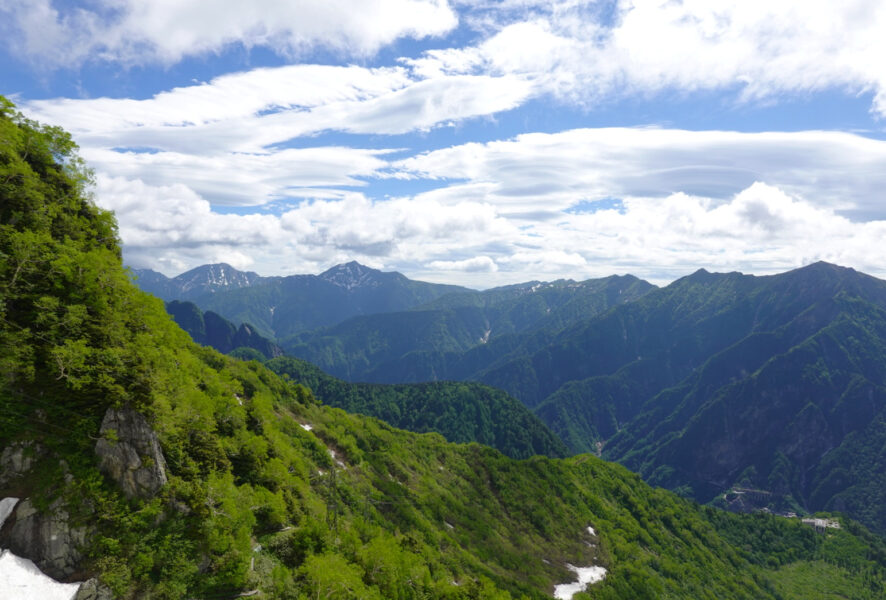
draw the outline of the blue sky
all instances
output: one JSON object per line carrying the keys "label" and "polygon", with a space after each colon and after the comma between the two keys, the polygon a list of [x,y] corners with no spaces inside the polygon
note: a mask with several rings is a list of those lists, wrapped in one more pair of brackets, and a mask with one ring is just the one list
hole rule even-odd
{"label": "blue sky", "polygon": [[886,4],[879,0],[829,1],[627,0],[598,2],[514,0],[332,0],[299,2],[207,0],[0,0],[0,89],[29,116],[70,130],[96,173],[95,202],[117,213],[127,263],[172,275],[200,264],[220,261],[268,275],[313,272],[350,260],[428,280],[484,287],[533,279],[584,278],[628,272],[661,284],[700,268],[766,274],[824,259],[886,277],[881,241],[886,233],[886,74]]}

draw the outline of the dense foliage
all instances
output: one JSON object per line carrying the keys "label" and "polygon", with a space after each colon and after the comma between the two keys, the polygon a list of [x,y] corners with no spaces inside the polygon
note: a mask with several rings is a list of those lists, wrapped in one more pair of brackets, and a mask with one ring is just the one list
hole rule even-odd
{"label": "dense foliage", "polygon": [[[4,101],[0,118],[0,308],[0,416],[0,449],[27,442],[34,463],[23,478],[0,490],[0,495],[29,496],[42,512],[61,503],[73,524],[88,528],[80,576],[98,575],[119,598],[224,598],[255,589],[272,598],[386,599],[411,598],[492,599],[549,597],[555,584],[573,579],[565,563],[605,565],[608,577],[588,591],[593,598],[793,598],[784,581],[806,581],[809,567],[819,563],[856,598],[882,598],[884,590],[882,546],[852,522],[813,545],[801,530],[785,532],[771,563],[765,546],[754,546],[754,534],[762,528],[750,517],[705,510],[662,489],[653,489],[621,467],[587,455],[566,459],[534,458],[518,462],[479,444],[453,445],[438,435],[406,433],[376,420],[319,404],[305,386],[281,379],[256,361],[243,362],[196,345],[167,315],[161,302],[135,288],[122,268],[112,216],[96,208],[83,193],[87,178],[65,133],[24,120]],[[125,498],[114,482],[101,474],[93,451],[103,413],[111,406],[128,406],[146,414],[160,439],[170,479],[155,497]]]}
{"label": "dense foliage", "polygon": [[534,455],[566,456],[566,446],[517,400],[500,391],[478,383],[438,382],[419,384],[352,384],[331,377],[309,363],[290,357],[279,357],[265,363],[271,370],[308,386],[323,403],[357,413],[379,418],[396,427],[420,433],[437,432],[450,441],[459,443],[476,442],[493,447],[513,458],[528,458]]}
{"label": "dense foliage", "polygon": [[[500,391],[478,383],[444,382],[393,385],[351,384],[329,376],[315,366],[298,359],[282,356],[265,363],[271,370],[308,386],[322,402],[349,411],[379,418],[397,427],[421,433],[435,431],[454,443],[479,442],[493,447],[514,458],[527,458],[534,455],[566,456],[566,446],[517,400]],[[203,313],[193,302],[171,301],[166,303],[166,309],[180,327],[189,333],[195,341],[241,359],[264,362],[269,358],[278,357],[282,352],[274,343],[252,332],[250,325],[242,324],[239,329],[230,322],[210,311]]]}

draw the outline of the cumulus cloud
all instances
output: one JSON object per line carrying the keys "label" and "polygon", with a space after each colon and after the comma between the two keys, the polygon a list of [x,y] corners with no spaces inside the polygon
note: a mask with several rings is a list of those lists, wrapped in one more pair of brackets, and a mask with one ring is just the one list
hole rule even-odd
{"label": "cumulus cloud", "polygon": [[155,62],[173,64],[184,57],[222,51],[231,44],[240,44],[246,47],[265,46],[288,56],[298,55],[319,46],[350,55],[371,55],[383,46],[403,37],[421,38],[446,34],[458,24],[458,17],[445,0],[306,0],[301,2],[208,0],[101,0],[79,4],[45,0],[1,0],[0,10],[14,27],[6,27],[12,45],[28,56],[51,66],[71,66],[90,60],[105,60],[136,64]]}
{"label": "cumulus cloud", "polygon": [[874,251],[886,234],[886,220],[855,222],[826,207],[818,206],[759,181],[724,200],[675,192],[665,197],[629,197],[596,210],[560,213],[557,219],[521,223],[500,214],[493,205],[468,201],[449,205],[426,199],[400,198],[375,202],[355,192],[339,198],[310,199],[280,214],[219,214],[212,211],[209,203],[185,186],[151,186],[137,180],[99,176],[97,195],[100,204],[117,212],[127,261],[134,266],[158,268],[171,275],[204,263],[221,261],[267,274],[318,272],[335,263],[355,259],[379,268],[396,269],[426,279],[485,287],[533,279],[586,278],[628,272],[662,284],[697,268],[770,273],[825,259],[881,276],[886,275],[880,258]]}
{"label": "cumulus cloud", "polygon": [[253,267],[267,273],[311,272],[316,267],[354,259],[378,266],[407,263],[424,264],[450,254],[454,247],[476,248],[490,239],[506,238],[510,227],[489,205],[466,202],[451,205],[401,198],[373,202],[359,193],[347,193],[337,197],[316,197],[276,214],[220,214],[212,210],[210,203],[186,185],[150,185],[140,180],[101,174],[97,177],[96,199],[101,206],[114,211],[119,222],[127,263],[137,267],[151,267],[172,274],[209,262],[227,262],[240,268]]}

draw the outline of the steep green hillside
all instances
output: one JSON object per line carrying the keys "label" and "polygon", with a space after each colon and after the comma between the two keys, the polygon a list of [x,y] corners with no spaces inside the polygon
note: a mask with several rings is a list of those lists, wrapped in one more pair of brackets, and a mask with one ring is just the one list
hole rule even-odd
{"label": "steep green hillside", "polygon": [[566,446],[517,400],[500,391],[478,383],[438,382],[419,384],[352,384],[331,377],[309,363],[290,357],[279,357],[264,364],[271,370],[309,387],[322,403],[356,413],[376,417],[396,427],[420,433],[438,432],[451,442],[478,442],[495,448],[511,458],[528,458],[534,455],[567,456]]}
{"label": "steep green hillside", "polygon": [[519,348],[524,353],[526,347],[538,347],[565,327],[603,312],[611,307],[641,297],[655,287],[632,276],[612,276],[583,282],[559,281],[550,283],[534,282],[482,291],[448,294],[426,305],[407,311],[357,317],[328,328],[302,333],[280,342],[287,354],[305,359],[333,374],[351,381],[394,382],[411,382],[450,379],[470,379]]}
{"label": "steep green hillside", "polygon": [[599,450],[599,441],[604,455],[642,473],[650,482],[680,490],[706,503],[736,485],[770,493],[752,505],[781,510],[844,510],[881,531],[886,531],[885,493],[886,449],[882,443],[886,406],[886,283],[851,270],[821,263],[777,276],[759,277],[701,272],[564,333],[546,348],[488,371],[481,379],[499,385],[535,407],[536,413],[576,451]]}
{"label": "steep green hillside", "polygon": [[268,358],[280,357],[265,364],[276,373],[287,376],[310,387],[322,402],[353,412],[379,418],[397,427],[421,433],[434,431],[441,434],[450,441],[463,443],[473,441],[489,445],[514,458],[527,458],[534,455],[564,456],[568,453],[565,445],[517,400],[500,391],[478,383],[443,382],[395,385],[350,384],[330,376],[311,364],[295,358],[281,356],[282,350],[270,341],[252,332],[250,326],[243,324],[239,328],[211,311],[204,313],[192,302],[171,301],[166,303],[166,310],[194,341],[243,359],[254,359],[264,363]]}
{"label": "steep green hillside", "polygon": [[282,380],[257,362],[242,362],[196,345],[166,314],[161,301],[135,289],[122,267],[113,218],[87,201],[82,185],[88,180],[73,154],[74,146],[63,132],[25,121],[0,98],[0,376],[0,496],[23,498],[0,530],[0,545],[28,556],[56,577],[76,581],[95,575],[118,598],[230,598],[254,594],[273,598],[448,599],[549,598],[556,584],[574,579],[566,564],[605,566],[606,578],[587,591],[593,598],[785,598],[778,586],[789,580],[807,582],[803,569],[820,560],[830,568],[829,579],[843,577],[854,598],[882,598],[886,581],[883,544],[852,523],[817,535],[794,521],[779,520],[764,528],[755,518],[701,508],[662,489],[653,489],[625,469],[590,456],[516,461],[479,444],[454,445],[433,434],[406,433],[376,420],[318,404],[306,387]]}

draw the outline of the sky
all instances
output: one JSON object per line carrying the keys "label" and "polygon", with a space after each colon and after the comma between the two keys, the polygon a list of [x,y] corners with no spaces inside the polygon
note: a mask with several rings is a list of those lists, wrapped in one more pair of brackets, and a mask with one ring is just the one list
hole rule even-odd
{"label": "sky", "polygon": [[126,264],[174,275],[201,264],[223,262],[264,275],[315,273],[352,260],[415,278],[482,288],[532,280],[576,279],[630,273],[661,285],[698,269],[774,274],[822,259],[886,278],[886,3],[882,0],[548,0],[0,0],[0,90],[28,117],[69,130],[95,173],[95,202],[117,214]]}

